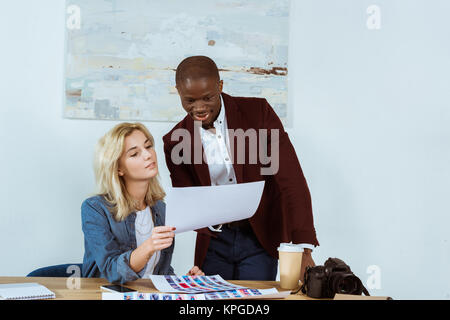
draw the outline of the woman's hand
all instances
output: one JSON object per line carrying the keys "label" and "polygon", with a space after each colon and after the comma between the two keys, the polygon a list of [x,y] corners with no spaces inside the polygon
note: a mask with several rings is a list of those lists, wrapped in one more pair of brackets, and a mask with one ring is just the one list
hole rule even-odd
{"label": "woman's hand", "polygon": [[203,271],[196,266],[194,266],[191,270],[190,269],[186,275],[191,276],[203,276],[205,275]]}
{"label": "woman's hand", "polygon": [[174,232],[176,228],[169,226],[159,226],[153,228],[151,236],[145,241],[148,247],[150,252],[150,257],[157,251],[159,251],[169,247],[172,245],[175,234]]}
{"label": "woman's hand", "polygon": [[152,235],[131,253],[130,260],[130,266],[134,272],[140,272],[145,266],[149,260],[156,251],[162,250],[171,246],[175,235],[174,232],[175,228],[168,226],[161,226],[157,227],[154,227],[152,231]]}

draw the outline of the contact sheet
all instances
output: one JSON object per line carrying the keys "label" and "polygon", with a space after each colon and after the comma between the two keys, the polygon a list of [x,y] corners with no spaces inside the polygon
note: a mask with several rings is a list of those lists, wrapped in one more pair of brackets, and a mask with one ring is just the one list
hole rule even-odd
{"label": "contact sheet", "polygon": [[248,289],[245,287],[233,284],[226,281],[219,275],[205,276],[190,276],[182,275],[184,276],[166,275],[151,275],[150,277],[156,289],[162,292],[193,294],[206,293],[235,290],[238,289]]}
{"label": "contact sheet", "polygon": [[138,292],[120,293],[108,292],[102,292],[102,300],[205,300],[238,299],[249,299],[286,298],[290,293],[290,291],[278,292],[277,288],[263,289],[257,289],[245,287],[233,284],[223,279],[220,275],[204,276],[195,276],[157,275],[151,275],[150,277],[155,287],[159,292],[146,293]]}

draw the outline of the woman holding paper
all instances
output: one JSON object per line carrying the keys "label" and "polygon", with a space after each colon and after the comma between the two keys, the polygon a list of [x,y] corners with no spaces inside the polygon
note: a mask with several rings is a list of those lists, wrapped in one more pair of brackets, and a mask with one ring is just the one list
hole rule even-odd
{"label": "woman holding paper", "polygon": [[[103,277],[112,282],[124,283],[155,274],[175,274],[170,264],[174,247],[174,227],[164,226],[165,218],[165,193],[159,182],[157,159],[152,136],[145,126],[139,123],[122,123],[117,125],[99,140],[95,154],[94,170],[99,191],[97,195],[84,200],[81,209],[83,230],[85,238],[85,251],[82,270],[83,277]],[[194,266],[187,275],[205,275],[198,267]]]}

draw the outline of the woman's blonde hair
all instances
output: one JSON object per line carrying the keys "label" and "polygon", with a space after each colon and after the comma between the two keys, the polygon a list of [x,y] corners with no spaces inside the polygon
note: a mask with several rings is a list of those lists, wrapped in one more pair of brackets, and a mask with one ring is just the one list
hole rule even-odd
{"label": "woman's blonde hair", "polygon": [[[139,123],[120,123],[113,128],[100,139],[97,145],[95,153],[94,168],[98,191],[98,194],[102,195],[108,203],[111,211],[116,221],[123,221],[131,213],[138,210],[138,202],[131,198],[125,186],[123,178],[118,174],[119,164],[119,159],[124,151],[124,139],[137,129],[142,132],[150,141],[154,147],[154,138],[143,124]],[[147,205],[152,206],[159,200],[164,200],[165,193],[159,182],[159,174],[150,179],[147,193],[145,199]]]}

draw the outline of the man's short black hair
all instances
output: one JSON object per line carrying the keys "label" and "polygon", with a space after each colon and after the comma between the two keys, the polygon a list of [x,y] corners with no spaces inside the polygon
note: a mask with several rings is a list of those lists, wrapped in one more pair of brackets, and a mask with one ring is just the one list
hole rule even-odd
{"label": "man's short black hair", "polygon": [[178,66],[176,72],[176,83],[177,85],[187,79],[195,80],[205,78],[214,78],[220,81],[219,71],[215,62],[211,58],[204,56],[192,56],[184,59]]}

